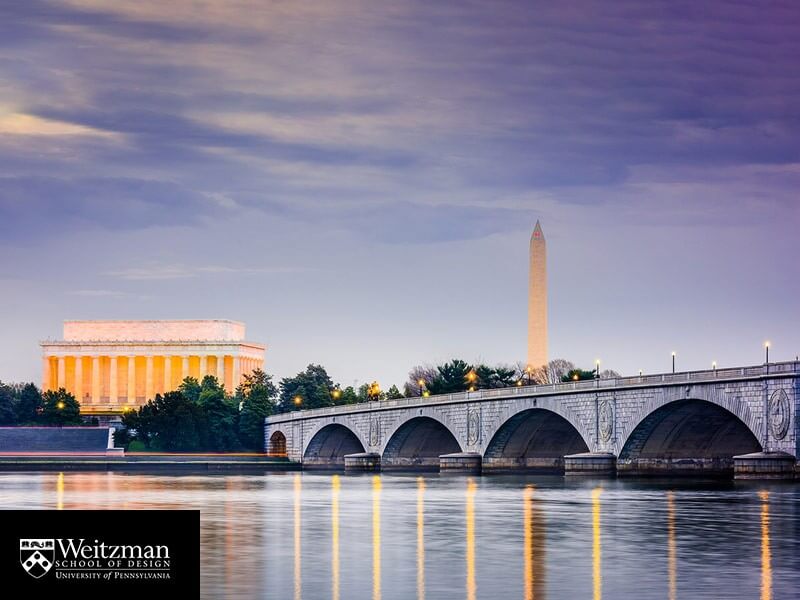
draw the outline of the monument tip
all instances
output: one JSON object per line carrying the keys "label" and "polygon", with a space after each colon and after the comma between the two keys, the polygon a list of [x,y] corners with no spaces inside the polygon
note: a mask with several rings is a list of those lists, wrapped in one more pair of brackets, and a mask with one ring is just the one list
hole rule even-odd
{"label": "monument tip", "polygon": [[539,220],[537,219],[534,229],[532,233],[532,239],[539,239],[543,240],[544,236],[542,228]]}

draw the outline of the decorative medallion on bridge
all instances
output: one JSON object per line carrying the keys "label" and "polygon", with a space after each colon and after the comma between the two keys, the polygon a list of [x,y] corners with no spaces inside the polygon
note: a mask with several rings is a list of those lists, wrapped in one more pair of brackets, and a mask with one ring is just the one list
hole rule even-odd
{"label": "decorative medallion on bridge", "polygon": [[381,435],[380,426],[380,422],[378,418],[374,417],[370,420],[369,437],[369,442],[370,446],[376,446],[380,445]]}
{"label": "decorative medallion on bridge", "polygon": [[780,440],[784,438],[788,432],[790,421],[790,404],[786,393],[782,388],[773,393],[769,401],[768,408],[768,415],[770,432],[774,439]]}
{"label": "decorative medallion on bridge", "polygon": [[613,412],[613,408],[611,404],[608,400],[602,400],[598,406],[598,431],[600,439],[604,442],[608,442],[611,438],[613,430],[613,421],[614,417]]}
{"label": "decorative medallion on bridge", "polygon": [[480,415],[478,410],[468,410],[467,415],[467,443],[470,445],[475,445],[479,442],[480,436]]}

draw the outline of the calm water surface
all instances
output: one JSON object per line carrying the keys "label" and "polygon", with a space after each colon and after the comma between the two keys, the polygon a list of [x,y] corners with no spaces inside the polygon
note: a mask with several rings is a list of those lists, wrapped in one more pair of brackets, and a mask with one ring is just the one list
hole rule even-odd
{"label": "calm water surface", "polygon": [[574,599],[657,599],[750,598],[763,600],[800,597],[800,486],[791,484],[755,484],[664,481],[591,480],[555,477],[496,476],[484,477],[365,475],[358,476],[302,473],[217,476],[132,475],[113,473],[0,473],[0,508],[33,508],[86,509],[189,508],[201,510],[202,593],[204,598],[333,599]]}

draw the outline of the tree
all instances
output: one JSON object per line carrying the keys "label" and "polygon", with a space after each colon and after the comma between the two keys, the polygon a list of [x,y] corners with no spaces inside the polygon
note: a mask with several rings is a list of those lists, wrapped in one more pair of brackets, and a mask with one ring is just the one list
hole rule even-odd
{"label": "tree", "polygon": [[386,393],[386,399],[391,400],[403,398],[403,394],[399,390],[396,385],[392,385]]}
{"label": "tree", "polygon": [[[333,405],[333,399],[330,391],[335,388],[333,382],[321,365],[309,364],[306,370],[293,377],[282,379],[279,384],[280,390],[279,402],[277,407],[279,412],[284,412],[300,408],[307,409],[324,407]],[[294,401],[299,397],[299,404]]]}
{"label": "tree", "polygon": [[71,393],[67,392],[64,388],[60,388],[56,391],[50,390],[44,393],[43,398],[43,409],[41,417],[44,423],[54,425],[80,425],[82,422],[80,415],[80,404]]}
{"label": "tree", "polygon": [[343,390],[341,391],[341,395],[339,399],[339,404],[356,404],[359,400],[358,395],[352,386],[348,386]]}
{"label": "tree", "polygon": [[475,385],[476,389],[487,389],[508,387],[514,385],[516,378],[515,376],[516,372],[514,368],[501,366],[493,367],[481,364],[474,368],[476,379]]}
{"label": "tree", "polygon": [[563,359],[553,359],[543,366],[536,368],[529,369],[522,363],[518,364],[518,375],[521,381],[525,384],[532,383],[532,384],[543,385],[561,382],[564,375],[576,368],[573,362]]}
{"label": "tree", "polygon": [[370,383],[365,383],[359,386],[357,393],[357,402],[383,401],[386,397],[386,392],[382,391],[377,381],[374,381]]}
{"label": "tree", "polygon": [[409,372],[407,381],[404,385],[404,392],[406,397],[413,397],[422,396],[436,376],[438,372],[436,368],[428,365],[414,366]]}
{"label": "tree", "polygon": [[564,374],[561,379],[562,382],[576,381],[589,380],[594,379],[596,375],[596,371],[586,371],[581,369],[575,368]]}
{"label": "tree", "polygon": [[251,450],[258,451],[264,451],[264,419],[274,412],[278,391],[270,376],[265,373],[260,369],[256,369],[250,374],[244,375],[244,380],[237,390],[236,399],[238,404],[241,408],[239,418],[239,438],[242,445]]}
{"label": "tree", "polygon": [[454,359],[449,362],[442,365],[437,366],[437,372],[433,379],[428,386],[428,388],[431,394],[442,394],[458,392],[466,390],[468,386],[467,375],[472,371],[472,367],[464,361],[459,359]]}
{"label": "tree", "polygon": [[600,377],[604,379],[611,378],[616,378],[621,377],[620,373],[616,372],[615,370],[607,369],[603,371],[602,371],[600,375]]}
{"label": "tree", "polygon": [[222,452],[238,449],[240,445],[236,434],[239,414],[238,406],[232,398],[226,396],[224,389],[215,377],[205,377],[202,383],[198,402],[202,411],[202,419],[199,424],[201,444],[205,449]]}
{"label": "tree", "polygon": [[12,387],[1,382],[0,383],[0,425],[13,425],[17,423],[16,406],[16,401],[14,391]]}
{"label": "tree", "polygon": [[360,385],[357,391],[357,402],[361,403],[370,401],[369,394],[369,390],[371,384],[365,383]]}
{"label": "tree", "polygon": [[[197,403],[201,392],[201,385],[195,377],[186,377],[181,383],[178,389],[184,396],[187,400]],[[205,377],[211,377],[216,380],[216,377],[208,375]]]}
{"label": "tree", "polygon": [[34,423],[43,409],[42,402],[42,394],[35,384],[31,383],[27,383],[21,388],[16,406],[16,415],[17,423],[22,424]]}
{"label": "tree", "polygon": [[199,425],[203,420],[202,410],[198,404],[187,399],[181,391],[177,390],[162,395],[157,394],[155,398],[140,408],[138,413],[126,413],[123,417],[123,423],[129,431],[136,430],[136,439],[142,442],[150,449],[173,452],[179,451],[186,452],[202,450]]}
{"label": "tree", "polygon": [[114,443],[114,447],[119,448],[123,448],[127,449],[129,445],[133,438],[132,437],[129,430],[124,427],[115,430],[113,437]]}

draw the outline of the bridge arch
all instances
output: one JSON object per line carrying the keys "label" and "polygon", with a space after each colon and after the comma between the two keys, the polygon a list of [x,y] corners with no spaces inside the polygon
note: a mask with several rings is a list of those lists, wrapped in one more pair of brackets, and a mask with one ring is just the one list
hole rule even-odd
{"label": "bridge arch", "polygon": [[406,468],[438,470],[439,466],[439,455],[461,452],[463,447],[459,442],[453,428],[445,424],[442,420],[427,415],[417,415],[396,424],[392,431],[387,434],[381,460],[381,469],[401,469]]}
{"label": "bridge arch", "polygon": [[732,400],[722,403],[704,399],[686,397],[662,402],[641,418],[630,429],[619,452],[617,463],[618,471],[641,474],[676,473],[719,474],[733,471],[733,456],[761,451],[762,447],[755,429],[750,411],[740,400]]}
{"label": "bridge arch", "polygon": [[287,440],[285,434],[280,430],[275,430],[270,436],[267,442],[267,446],[266,450],[268,454],[272,456],[285,457],[287,456]]}
{"label": "bridge arch", "polygon": [[541,407],[529,407],[509,415],[500,423],[487,445],[483,457],[483,470],[516,470],[535,469],[547,471],[562,471],[564,466],[564,455],[589,452],[589,446],[585,437],[573,421],[553,410]]}
{"label": "bridge arch", "polygon": [[332,422],[318,428],[309,439],[303,454],[303,462],[304,468],[344,468],[344,455],[365,452],[365,447],[358,434],[354,432],[354,429],[342,423]]}

